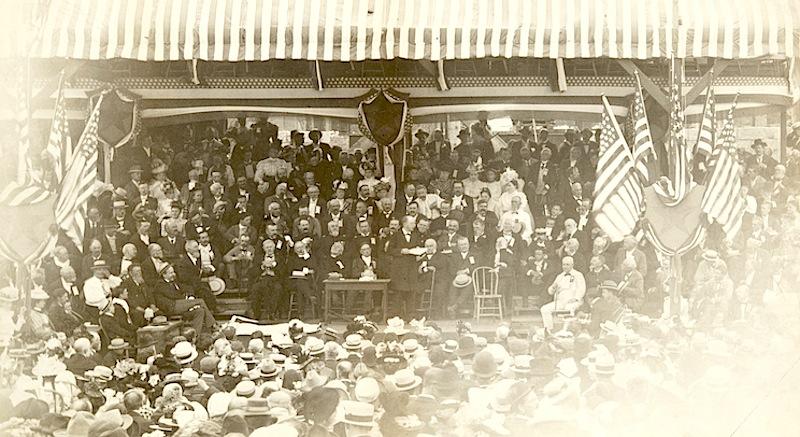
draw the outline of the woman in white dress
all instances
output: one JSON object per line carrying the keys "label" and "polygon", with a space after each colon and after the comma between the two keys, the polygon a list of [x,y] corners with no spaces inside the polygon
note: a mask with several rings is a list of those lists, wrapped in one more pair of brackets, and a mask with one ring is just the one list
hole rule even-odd
{"label": "woman in white dress", "polygon": [[521,206],[520,210],[532,216],[531,213],[527,197],[521,189],[521,186],[524,182],[520,180],[516,171],[509,169],[501,175],[501,180],[503,191],[499,198],[498,206],[500,210],[497,217],[502,217],[503,213],[507,212],[512,210],[512,199],[517,196],[521,202]]}
{"label": "woman in white dress", "polygon": [[480,195],[482,189],[486,187],[486,183],[479,179],[479,172],[473,165],[469,165],[466,170],[468,174],[468,178],[462,181],[464,188],[464,193],[469,196],[475,200],[477,200]]}

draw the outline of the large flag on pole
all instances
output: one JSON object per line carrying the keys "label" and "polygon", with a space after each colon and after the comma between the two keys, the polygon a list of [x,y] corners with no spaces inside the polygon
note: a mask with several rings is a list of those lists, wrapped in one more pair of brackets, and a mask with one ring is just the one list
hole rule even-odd
{"label": "large flag on pole", "polygon": [[64,76],[62,71],[60,79],[55,109],[47,145],[45,150],[51,160],[56,184],[57,187],[61,182],[65,172],[69,165],[72,155],[72,146],[67,119],[65,98],[63,90]]}
{"label": "large flag on pole", "polygon": [[633,157],[616,120],[607,99],[604,95],[602,99],[603,109],[601,123],[600,154],[597,169],[597,179],[594,192],[595,197],[593,207],[596,222],[608,235],[612,241],[620,241],[627,235],[632,234],[640,218],[643,202],[643,194],[641,185],[635,172]]}
{"label": "large flag on pole", "polygon": [[726,236],[730,241],[734,238],[741,227],[742,219],[745,209],[745,198],[742,192],[742,165],[738,162],[735,143],[734,122],[733,117],[736,104],[735,99],[728,114],[720,136],[723,143],[717,145],[711,154],[716,157],[714,166],[701,204],[703,212],[707,214],[709,219],[715,221],[721,225]]}
{"label": "large flag on pole", "polygon": [[629,118],[632,122],[633,136],[633,141],[632,154],[634,159],[635,167],[641,182],[645,186],[649,186],[657,180],[656,157],[655,150],[645,109],[645,104],[638,72],[635,73],[636,83],[636,88],[633,102],[631,108],[632,112]]}
{"label": "large flag on pole", "polygon": [[707,159],[711,154],[714,148],[715,140],[715,103],[713,85],[709,84],[706,95],[702,118],[694,151],[694,159]]}
{"label": "large flag on pole", "polygon": [[75,243],[77,247],[81,248],[84,234],[86,203],[94,193],[99,183],[98,179],[98,125],[100,106],[103,97],[101,95],[94,107],[78,143],[69,167],[64,175],[56,203],[55,214],[56,222]]}
{"label": "large flag on pole", "polygon": [[672,189],[667,191],[666,196],[669,200],[665,202],[668,206],[674,206],[681,202],[688,192],[692,182],[690,150],[687,146],[684,131],[684,116],[682,91],[683,71],[681,60],[673,58],[671,70],[670,99],[672,108],[670,116],[670,123],[669,140],[667,146],[667,154],[669,158],[669,177]]}

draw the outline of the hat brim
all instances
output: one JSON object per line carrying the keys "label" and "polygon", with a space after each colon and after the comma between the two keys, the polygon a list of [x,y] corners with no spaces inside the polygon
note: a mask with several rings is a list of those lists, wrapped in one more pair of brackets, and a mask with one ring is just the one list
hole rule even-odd
{"label": "hat brim", "polygon": [[176,358],[177,361],[181,364],[187,364],[193,361],[197,358],[198,354],[197,350],[193,350],[189,357],[184,358],[180,359]]}
{"label": "hat brim", "polygon": [[398,391],[407,391],[412,390],[420,386],[422,382],[422,378],[419,376],[415,375],[414,377],[414,381],[411,385],[407,386],[399,387],[395,382],[395,385]]}
{"label": "hat brim", "polygon": [[125,349],[130,347],[130,344],[127,342],[125,342],[119,346],[115,347],[111,345],[110,345],[106,348],[109,350],[116,350]]}

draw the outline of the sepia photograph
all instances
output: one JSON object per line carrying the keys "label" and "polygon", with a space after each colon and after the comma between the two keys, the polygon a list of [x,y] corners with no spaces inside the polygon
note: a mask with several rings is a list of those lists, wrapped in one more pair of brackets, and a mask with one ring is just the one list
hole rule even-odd
{"label": "sepia photograph", "polygon": [[800,0],[0,0],[0,437],[779,437],[800,435]]}

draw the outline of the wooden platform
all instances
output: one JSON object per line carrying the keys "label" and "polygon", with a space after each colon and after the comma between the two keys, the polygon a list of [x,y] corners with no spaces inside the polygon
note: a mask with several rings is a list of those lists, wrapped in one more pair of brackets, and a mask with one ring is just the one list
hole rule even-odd
{"label": "wooden platform", "polygon": [[[245,315],[249,307],[249,303],[246,299],[246,294],[236,289],[229,289],[217,297],[218,311],[215,316],[218,321],[227,321],[234,315]],[[537,307],[530,307],[518,312],[510,317],[506,317],[505,321],[511,323],[512,328],[519,333],[526,335],[531,330],[542,326],[541,318]],[[497,319],[484,319],[479,322],[473,319],[460,319],[471,324],[473,333],[490,339],[494,337],[495,331],[499,323]],[[446,334],[454,334],[458,319],[433,321],[443,329]],[[333,321],[326,324],[342,333],[345,329],[348,321]],[[322,320],[304,320],[308,322],[319,322]]]}

